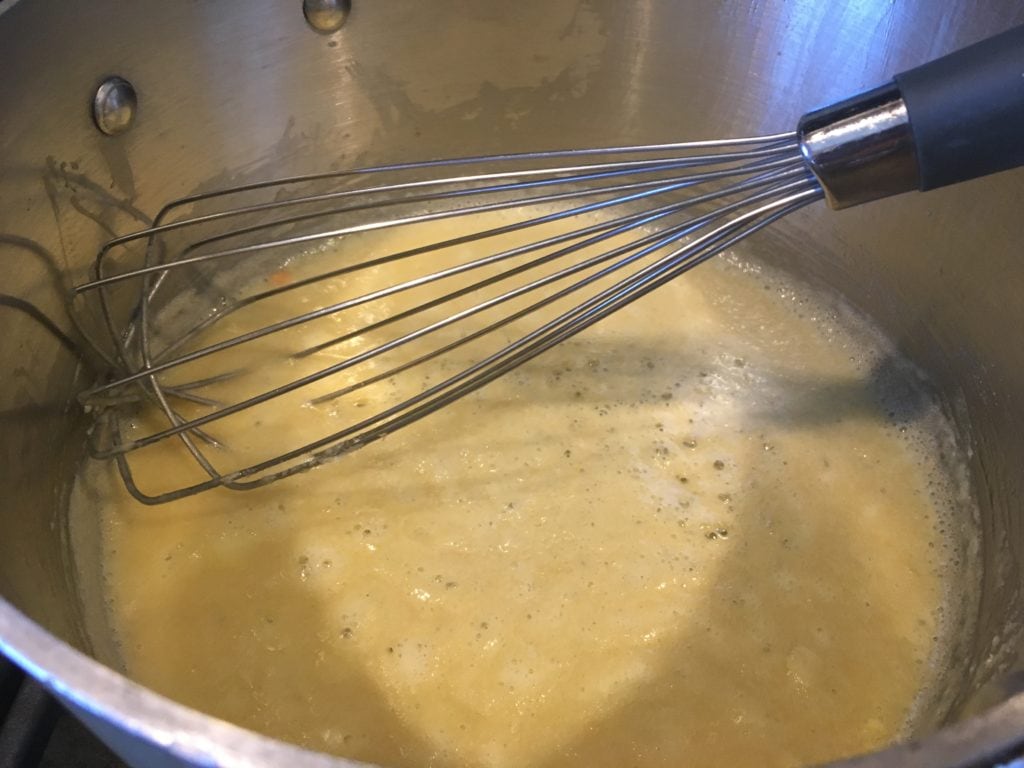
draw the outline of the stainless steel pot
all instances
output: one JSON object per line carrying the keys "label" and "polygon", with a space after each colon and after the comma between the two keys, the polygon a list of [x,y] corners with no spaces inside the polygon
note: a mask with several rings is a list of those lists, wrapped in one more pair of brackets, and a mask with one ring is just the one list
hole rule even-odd
{"label": "stainless steel pot", "polygon": [[[383,161],[495,151],[728,136],[793,128],[801,112],[883,82],[896,71],[1024,21],[1024,7],[1001,0],[845,0],[841,2],[650,0],[522,0],[516,3],[451,0],[417,3],[354,2],[350,16],[336,33],[314,32],[298,0],[219,0],[197,3],[40,0],[0,1],[0,473],[0,649],[49,685],[122,755],[135,765],[345,765],[345,761],[305,752],[181,707],[123,678],[97,608],[82,598],[99,579],[94,540],[84,534],[72,550],[65,512],[69,478],[82,454],[82,418],[71,398],[82,369],[62,304],[69,281],[82,273],[108,230],[129,228],[170,198],[231,181]],[[761,255],[812,280],[840,287],[849,300],[873,316],[907,354],[931,374],[970,449],[972,481],[981,514],[982,600],[947,682],[948,715],[918,742],[855,760],[850,765],[984,765],[1024,754],[1024,696],[1012,688],[1024,614],[1021,565],[1024,548],[1024,347],[1014,335],[1024,322],[1024,176],[1019,172],[836,214],[820,206],[784,222],[752,244]],[[111,137],[98,131],[90,108],[98,85],[115,73],[133,83],[138,107],[106,118],[134,118],[126,131]]]}

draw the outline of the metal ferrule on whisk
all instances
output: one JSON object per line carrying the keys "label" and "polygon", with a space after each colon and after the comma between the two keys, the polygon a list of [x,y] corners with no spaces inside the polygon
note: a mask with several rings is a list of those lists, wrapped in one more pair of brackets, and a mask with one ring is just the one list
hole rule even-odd
{"label": "metal ferrule on whisk", "polygon": [[801,151],[808,165],[824,189],[829,206],[834,209],[843,209],[874,200],[919,189],[920,181],[913,135],[906,105],[895,82],[807,114],[799,121],[798,132]]}

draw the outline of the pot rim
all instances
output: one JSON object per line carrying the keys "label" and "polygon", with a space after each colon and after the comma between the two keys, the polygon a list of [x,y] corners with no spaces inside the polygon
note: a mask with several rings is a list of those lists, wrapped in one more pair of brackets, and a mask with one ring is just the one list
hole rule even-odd
{"label": "pot rim", "polygon": [[[0,597],[0,651],[74,709],[80,711],[191,764],[244,768],[285,765],[307,768],[356,768],[367,764],[308,750],[237,726],[164,697],[90,657],[57,638],[5,600]],[[1020,693],[979,715],[944,728],[924,738],[897,744],[876,752],[829,763],[834,768],[880,768],[887,766],[931,768],[966,768],[985,765],[999,765],[1020,756],[1024,748],[1024,693]]]}
{"label": "pot rim", "polygon": [[268,737],[205,714],[158,694],[74,648],[47,631],[5,600],[0,597],[0,651],[67,704],[169,753],[178,759],[194,765],[213,765],[225,768],[286,765],[314,768],[354,768],[363,764],[318,753]]}

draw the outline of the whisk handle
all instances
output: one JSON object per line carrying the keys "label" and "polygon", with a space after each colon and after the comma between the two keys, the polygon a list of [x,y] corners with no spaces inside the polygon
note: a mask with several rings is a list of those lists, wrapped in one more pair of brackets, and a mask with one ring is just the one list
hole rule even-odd
{"label": "whisk handle", "polygon": [[1024,165],[1024,29],[1023,25],[897,75],[895,81],[906,106],[917,159],[920,191],[928,190]]}
{"label": "whisk handle", "polygon": [[800,146],[806,162],[819,181],[832,208],[841,209],[908,191],[928,190],[1024,165],[1024,25],[900,74],[888,84],[806,114],[798,126]]}

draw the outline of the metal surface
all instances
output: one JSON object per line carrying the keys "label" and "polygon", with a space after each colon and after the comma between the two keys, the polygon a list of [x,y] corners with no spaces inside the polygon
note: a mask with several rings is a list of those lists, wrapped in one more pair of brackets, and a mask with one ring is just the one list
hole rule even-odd
{"label": "metal surface", "polygon": [[[88,553],[98,535],[84,520],[71,527],[66,518],[68,480],[83,452],[82,416],[72,396],[86,381],[64,302],[71,284],[82,282],[97,250],[112,234],[148,226],[161,201],[254,180],[431,157],[767,133],[791,127],[810,104],[825,104],[888,81],[893,74],[1024,21],[1024,8],[998,0],[852,0],[842,3],[565,0],[361,4],[338,36],[314,36],[294,3],[233,0],[203,3],[23,0],[0,14],[0,257],[3,261],[0,425],[0,647],[76,707],[81,716],[136,765],[342,765],[346,763],[266,739],[167,701],[119,674],[116,648],[104,634],[100,575]],[[923,723],[919,743],[858,760],[855,765],[973,766],[1006,759],[1024,742],[1024,700],[1004,675],[1021,649],[1024,476],[1024,347],[1007,341],[1024,317],[1024,272],[1020,267],[1024,187],[1008,174],[901,200],[898,207],[868,205],[836,214],[818,207],[801,210],[751,239],[747,252],[794,272],[813,285],[833,286],[876,320],[901,351],[927,371],[964,436],[982,536],[976,553],[982,564],[978,611],[963,620],[968,632],[948,660],[947,686],[932,724]],[[128,78],[146,98],[132,130],[116,138],[99,134],[82,102],[110,71]]]}
{"label": "metal surface", "polygon": [[99,130],[109,136],[116,136],[128,130],[134,122],[138,104],[137,95],[133,86],[124,78],[113,76],[104,80],[98,87],[93,100],[93,118]]}
{"label": "metal surface", "polygon": [[800,146],[809,166],[821,183],[830,207],[838,210],[919,189],[919,176],[913,136],[906,107],[895,85],[882,87],[804,116],[799,123]]}
{"label": "metal surface", "polygon": [[[247,490],[306,471],[371,443],[455,401],[782,217],[823,196],[806,167],[793,134],[749,139],[520,154],[383,167],[272,182],[258,186],[271,200],[235,207],[234,200],[257,190],[250,186],[187,198],[164,206],[153,227],[109,241],[100,249],[91,281],[75,288],[72,310],[90,339],[89,308],[105,333],[93,344],[111,370],[78,398],[99,416],[100,444],[90,441],[94,458],[115,458],[128,490],[143,503],[163,503],[217,487]],[[273,423],[280,396],[301,391],[306,403],[338,402],[352,412],[367,386],[387,380],[401,393],[409,376],[431,383],[391,397],[380,410],[328,434],[306,434],[306,443],[279,446],[280,454],[230,466],[231,457],[206,450],[225,444],[216,435],[220,420],[248,410],[248,423]],[[342,335],[290,354],[298,359],[361,337],[375,339],[375,346],[296,379],[291,365],[271,387],[255,393],[229,350],[366,305],[373,320],[341,326]],[[296,308],[308,306],[303,289],[340,276],[370,276],[360,295],[277,320],[271,325],[243,325],[215,343],[189,343],[238,311],[286,295]],[[167,439],[193,459],[209,479],[156,492],[140,488],[132,472],[129,453]],[[422,246],[395,253],[378,253],[339,269],[334,261],[307,275],[302,262],[314,261],[317,245],[354,233],[400,228]],[[125,436],[120,426],[133,419],[141,398],[160,408],[166,424],[148,435]],[[181,311],[176,311],[174,332],[158,308],[181,292],[183,286],[207,286],[190,308],[195,314],[181,327]],[[459,237],[440,240],[416,227],[443,220],[459,221]],[[459,356],[468,344],[491,340],[512,328],[519,338],[490,344],[468,363]],[[284,259],[302,277],[268,289],[265,281]],[[415,276],[398,280],[382,265],[423,264]],[[396,309],[389,302],[426,285],[434,291]],[[202,359],[201,379],[180,381],[177,369]],[[487,241],[485,256],[465,259],[459,246]],[[241,269],[238,280],[213,281],[211,270]],[[214,212],[176,216],[200,203],[217,202]],[[134,265],[126,247],[145,243],[143,262]],[[126,286],[134,297],[117,313],[117,290]],[[184,417],[178,405],[187,402],[202,409],[199,415]],[[274,361],[268,358],[253,367],[263,380]],[[501,242],[511,232],[525,238],[513,248]],[[605,217],[597,224],[585,217],[598,211]],[[509,219],[497,223],[492,215],[505,210]],[[310,388],[328,381],[327,393]],[[556,234],[543,228],[561,221]],[[398,362],[388,356],[402,349]]]}

